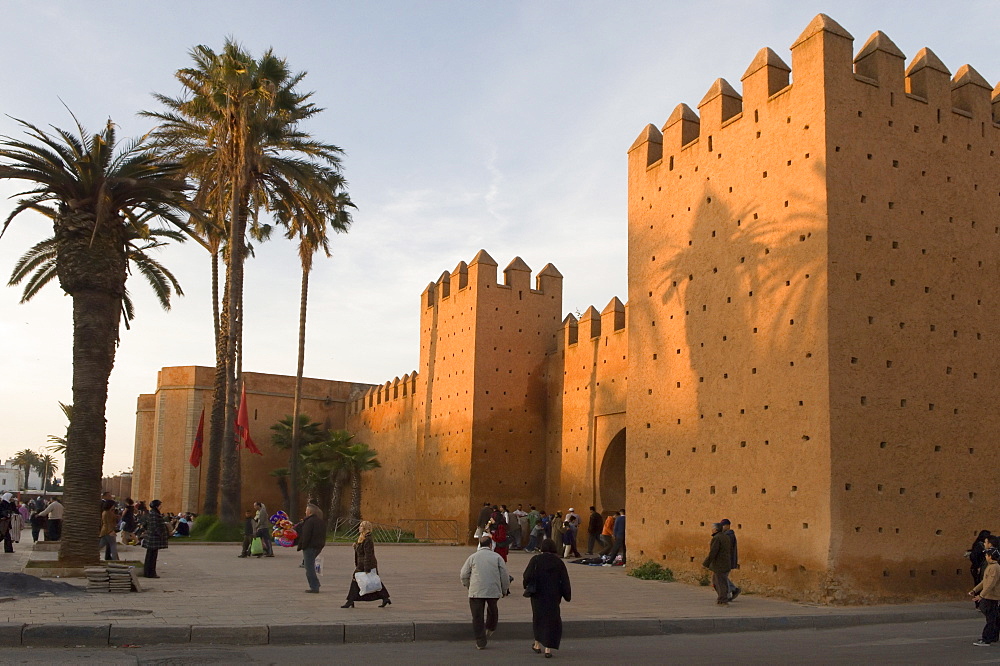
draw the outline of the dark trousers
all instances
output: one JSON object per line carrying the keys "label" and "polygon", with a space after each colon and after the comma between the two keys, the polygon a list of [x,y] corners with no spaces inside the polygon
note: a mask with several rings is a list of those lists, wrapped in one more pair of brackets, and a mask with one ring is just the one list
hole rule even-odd
{"label": "dark trousers", "polygon": [[31,529],[33,542],[37,542],[39,535],[45,529],[44,518],[31,518]]}
{"label": "dark trousers", "polygon": [[979,605],[979,610],[983,612],[986,618],[986,624],[982,633],[982,641],[991,644],[1000,640],[1000,601],[983,598],[981,598]]}
{"label": "dark trousers", "polygon": [[143,573],[144,577],[156,577],[156,565],[158,553],[158,549],[147,548],[145,557]]}
{"label": "dark trousers", "polygon": [[245,534],[243,541],[241,556],[245,557],[250,555],[250,550],[253,537]]}
{"label": "dark trousers", "polygon": [[614,545],[609,554],[609,555],[613,561],[617,555],[621,554],[623,562],[626,560],[626,549],[624,537],[620,539],[616,537],[614,540]]}
{"label": "dark trousers", "polygon": [[[495,631],[498,624],[498,598],[469,598],[472,621],[475,638],[478,646],[485,646],[487,642],[486,635],[486,631]],[[484,620],[484,609],[485,611],[485,623]]]}
{"label": "dark trousers", "polygon": [[271,533],[270,529],[263,528],[257,530],[257,536],[261,538],[262,544],[265,556],[273,556],[273,550],[271,540]]}
{"label": "dark trousers", "polygon": [[595,543],[598,543],[599,534],[589,533],[588,538],[587,554],[589,555],[593,554]]}
{"label": "dark trousers", "polygon": [[14,553],[13,544],[10,529],[9,531],[9,527],[3,534],[3,538],[4,552],[9,553]]}
{"label": "dark trousers", "polygon": [[49,518],[47,522],[47,526],[46,541],[58,541],[61,537],[61,527],[62,519],[57,520]]}
{"label": "dark trousers", "polygon": [[717,593],[717,602],[728,602],[730,599],[729,572],[713,572],[712,577],[713,584]]}
{"label": "dark trousers", "polygon": [[318,591],[320,588],[320,583],[316,572],[315,563],[316,558],[320,551],[314,548],[306,548],[302,550],[303,556],[303,563],[308,584],[310,589]]}

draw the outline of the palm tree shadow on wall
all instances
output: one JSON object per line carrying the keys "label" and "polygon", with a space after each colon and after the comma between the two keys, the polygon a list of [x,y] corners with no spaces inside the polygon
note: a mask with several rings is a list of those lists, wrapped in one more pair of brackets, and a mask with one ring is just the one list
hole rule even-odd
{"label": "palm tree shadow on wall", "polygon": [[[690,379],[698,389],[692,405],[700,416],[712,411],[712,390],[724,379],[723,368],[737,382],[755,367],[796,359],[813,351],[822,338],[826,320],[825,308],[827,240],[823,199],[817,196],[825,181],[825,165],[817,160],[810,175],[817,186],[814,191],[799,189],[787,191],[777,202],[754,201],[736,209],[726,205],[727,197],[706,183],[687,234],[677,228],[654,251],[666,257],[655,285],[662,314],[684,318],[684,348],[679,353],[689,359]],[[656,328],[656,346],[669,356],[669,325]],[[673,360],[668,372],[679,373],[680,366]],[[671,383],[676,377],[663,377]]]}

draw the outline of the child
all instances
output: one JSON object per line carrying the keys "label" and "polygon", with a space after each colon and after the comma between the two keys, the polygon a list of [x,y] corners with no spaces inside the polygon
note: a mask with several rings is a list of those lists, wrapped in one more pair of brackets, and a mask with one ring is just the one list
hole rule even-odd
{"label": "child", "polygon": [[563,523],[562,542],[564,549],[564,558],[568,558],[570,556],[573,545],[573,535],[570,528],[570,524],[568,521]]}
{"label": "child", "polygon": [[251,544],[255,534],[255,524],[254,520],[255,512],[252,510],[247,510],[245,513],[244,532],[242,551],[240,558],[245,558],[249,557],[250,553]]}

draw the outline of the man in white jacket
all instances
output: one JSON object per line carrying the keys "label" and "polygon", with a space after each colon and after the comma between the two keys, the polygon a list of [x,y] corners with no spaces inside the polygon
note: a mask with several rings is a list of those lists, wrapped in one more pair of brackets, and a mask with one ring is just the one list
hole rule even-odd
{"label": "man in white jacket", "polygon": [[[485,649],[489,637],[497,628],[499,616],[497,603],[499,598],[508,595],[511,578],[503,558],[492,550],[492,538],[487,535],[480,538],[478,550],[468,558],[462,568],[460,575],[462,583],[468,590],[473,628],[478,649]],[[484,609],[486,614],[484,623]]]}

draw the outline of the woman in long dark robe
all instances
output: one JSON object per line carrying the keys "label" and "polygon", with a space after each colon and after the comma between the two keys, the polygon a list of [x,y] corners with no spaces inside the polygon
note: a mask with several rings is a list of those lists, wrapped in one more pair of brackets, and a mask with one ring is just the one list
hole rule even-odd
{"label": "woman in long dark robe", "polygon": [[560,605],[562,599],[571,601],[571,587],[568,572],[562,560],[557,554],[556,543],[550,539],[543,539],[539,554],[531,558],[523,574],[523,584],[526,590],[533,589],[531,596],[533,634],[534,638],[532,648],[537,654],[544,649],[545,657],[552,657],[551,649],[558,649],[561,641],[562,629]]}
{"label": "woman in long dark robe", "polygon": [[[368,521],[361,521],[359,528],[359,537],[354,545],[356,566],[355,573],[360,572],[369,573],[377,569],[378,564],[375,556],[373,538],[371,533],[374,526]],[[380,599],[384,602],[379,607],[384,607],[391,604],[388,592],[384,585],[380,590],[362,595],[356,579],[352,576],[351,584],[346,602],[341,608],[353,608],[356,601],[374,601]]]}

